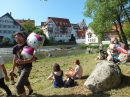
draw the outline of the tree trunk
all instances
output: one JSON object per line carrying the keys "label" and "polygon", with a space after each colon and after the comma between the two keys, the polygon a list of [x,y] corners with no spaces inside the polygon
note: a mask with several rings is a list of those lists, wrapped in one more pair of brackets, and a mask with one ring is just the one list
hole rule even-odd
{"label": "tree trunk", "polygon": [[119,33],[117,24],[116,23],[115,21],[114,23],[116,27],[116,31],[119,37],[119,39],[122,43],[122,39]]}
{"label": "tree trunk", "polygon": [[120,28],[122,39],[123,37],[123,42],[125,43],[126,47],[126,49],[130,49],[129,48],[126,37],[122,28],[120,16],[118,14],[117,16],[117,20]]}

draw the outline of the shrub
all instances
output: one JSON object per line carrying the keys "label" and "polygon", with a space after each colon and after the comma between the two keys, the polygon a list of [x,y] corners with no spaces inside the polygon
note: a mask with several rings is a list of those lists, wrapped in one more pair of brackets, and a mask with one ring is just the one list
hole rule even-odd
{"label": "shrub", "polygon": [[98,49],[99,47],[99,45],[89,45],[86,47],[94,49]]}
{"label": "shrub", "polygon": [[81,45],[77,48],[80,49],[86,49],[88,47],[85,45]]}
{"label": "shrub", "polygon": [[3,38],[2,41],[3,44],[5,45],[9,44],[10,40],[9,38]]}

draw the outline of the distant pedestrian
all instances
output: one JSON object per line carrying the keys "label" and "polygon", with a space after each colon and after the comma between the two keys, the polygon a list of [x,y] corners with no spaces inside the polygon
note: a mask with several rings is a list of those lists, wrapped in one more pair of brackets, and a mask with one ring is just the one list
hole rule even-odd
{"label": "distant pedestrian", "polygon": [[104,47],[102,43],[102,41],[99,46],[99,53],[103,52],[103,47]]}

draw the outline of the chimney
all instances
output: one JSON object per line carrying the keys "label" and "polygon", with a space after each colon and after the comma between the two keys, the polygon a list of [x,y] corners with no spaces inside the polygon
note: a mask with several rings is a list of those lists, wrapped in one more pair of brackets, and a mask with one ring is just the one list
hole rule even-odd
{"label": "chimney", "polygon": [[11,16],[11,11],[10,14]]}

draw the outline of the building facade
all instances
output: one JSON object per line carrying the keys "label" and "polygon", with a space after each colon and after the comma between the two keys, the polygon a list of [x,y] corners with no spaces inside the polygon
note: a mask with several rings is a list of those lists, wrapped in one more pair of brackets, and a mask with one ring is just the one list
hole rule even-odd
{"label": "building facade", "polygon": [[52,42],[69,42],[69,40],[71,37],[71,25],[69,19],[59,18],[52,17],[48,17],[48,20],[46,22],[42,22],[41,24],[41,28],[42,28],[44,33],[48,39],[53,39],[54,41]]}
{"label": "building facade", "polygon": [[20,24],[15,21],[11,15],[11,13],[9,14],[10,13],[6,13],[6,14],[0,17],[0,44],[2,44],[2,39],[5,38],[9,38],[10,40],[9,44],[13,44],[14,42],[14,38],[13,40],[12,35],[17,31],[21,31],[21,27]]}
{"label": "building facade", "polygon": [[85,40],[86,38],[85,44],[97,44],[98,42],[98,38],[94,33],[93,29],[90,27],[89,27],[86,32],[85,35],[86,33],[85,38],[86,36]]}

